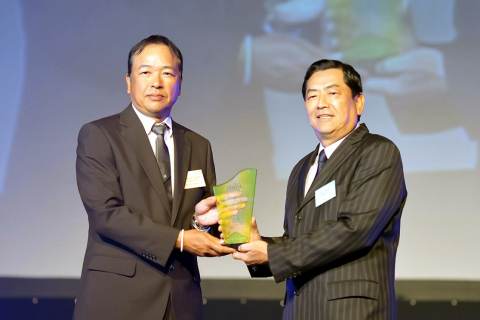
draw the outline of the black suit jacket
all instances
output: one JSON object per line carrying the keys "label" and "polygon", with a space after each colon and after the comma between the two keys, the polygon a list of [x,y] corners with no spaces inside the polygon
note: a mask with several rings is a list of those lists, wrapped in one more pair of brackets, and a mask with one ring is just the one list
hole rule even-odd
{"label": "black suit jacket", "polygon": [[[394,287],[395,256],[399,238],[400,218],[407,194],[404,179],[402,163],[399,151],[391,141],[381,136],[370,134],[365,125],[361,125],[345,139],[328,160],[304,198],[304,189],[307,173],[318,152],[318,148],[304,158],[294,167],[288,182],[285,209],[284,237],[265,239],[271,242],[268,247],[269,269],[259,266],[250,269],[253,276],[264,276],[272,274],[277,282],[288,280],[283,319],[379,319],[396,319],[396,301]],[[315,191],[331,181],[335,181],[336,197],[316,207],[315,202]]]}
{"label": "black suit jacket", "polygon": [[[172,123],[175,147],[175,179],[173,209],[169,207],[166,190],[153,152],[144,128],[130,104],[122,113],[98,120],[84,125],[79,133],[77,153],[77,181],[80,195],[88,214],[89,224],[88,241],[81,278],[81,286],[75,309],[74,319],[162,319],[170,295],[173,313],[177,319],[199,319],[202,315],[202,300],[199,274],[196,257],[190,253],[173,250],[180,229],[190,229],[195,204],[212,193],[212,187],[215,183],[215,171],[210,143],[198,134],[174,122]],[[206,184],[205,188],[184,189],[188,170],[202,170]]]}

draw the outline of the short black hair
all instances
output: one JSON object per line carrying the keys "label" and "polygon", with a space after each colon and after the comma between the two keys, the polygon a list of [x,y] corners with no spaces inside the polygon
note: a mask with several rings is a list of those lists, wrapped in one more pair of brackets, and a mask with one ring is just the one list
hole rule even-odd
{"label": "short black hair", "polygon": [[322,59],[315,62],[310,65],[306,72],[303,83],[302,88],[302,92],[304,100],[306,99],[306,89],[307,83],[311,76],[318,71],[326,70],[331,69],[342,69],[344,77],[344,81],[351,90],[353,99],[359,94],[363,92],[362,86],[361,77],[355,69],[350,65],[337,60]]}
{"label": "short black hair", "polygon": [[134,57],[138,55],[143,51],[146,46],[156,44],[162,44],[167,46],[173,54],[177,57],[179,61],[179,65],[180,77],[183,78],[183,57],[181,52],[175,44],[171,40],[164,36],[160,35],[152,35],[142,40],[131,48],[128,57],[128,75],[130,76],[131,74]]}

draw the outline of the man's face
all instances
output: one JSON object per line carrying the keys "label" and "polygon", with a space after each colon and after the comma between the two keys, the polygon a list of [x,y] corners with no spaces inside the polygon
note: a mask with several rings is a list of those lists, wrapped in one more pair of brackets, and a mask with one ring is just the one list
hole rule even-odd
{"label": "man's face", "polygon": [[343,71],[340,69],[328,69],[315,72],[307,82],[306,91],[306,109],[308,116],[308,120],[314,130],[317,137],[324,147],[328,146],[344,137],[356,127],[357,121],[357,116],[363,112],[364,98],[361,93],[353,99],[351,90],[344,81]]}
{"label": "man's face", "polygon": [[142,113],[154,119],[159,122],[168,117],[172,108],[181,92],[181,78],[179,70],[179,63],[178,59],[170,50],[168,46],[161,44],[147,45],[142,52],[134,57],[130,77],[127,73],[126,79],[127,85],[127,93],[131,95],[131,100],[135,107]]}

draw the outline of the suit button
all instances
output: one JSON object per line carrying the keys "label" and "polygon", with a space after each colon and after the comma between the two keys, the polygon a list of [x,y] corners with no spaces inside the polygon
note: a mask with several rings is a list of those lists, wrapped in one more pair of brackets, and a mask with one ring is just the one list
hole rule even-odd
{"label": "suit button", "polygon": [[175,269],[173,265],[174,264],[170,265],[169,269],[172,271]]}
{"label": "suit button", "polygon": [[284,235],[283,238],[283,240],[288,240],[288,236],[286,235]]}
{"label": "suit button", "polygon": [[301,293],[297,290],[295,290],[294,293],[295,296],[297,296]]}
{"label": "suit button", "polygon": [[253,266],[251,267],[253,272],[257,272],[258,271],[258,267],[257,266]]}
{"label": "suit button", "polygon": [[299,221],[300,220],[302,219],[302,216],[299,212],[295,217],[295,219]]}

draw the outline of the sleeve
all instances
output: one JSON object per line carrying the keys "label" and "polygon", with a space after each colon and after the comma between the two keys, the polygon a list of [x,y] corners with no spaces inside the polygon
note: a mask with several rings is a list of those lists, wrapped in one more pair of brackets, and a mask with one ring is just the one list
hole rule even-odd
{"label": "sleeve", "polygon": [[370,249],[376,242],[381,233],[391,220],[393,216],[401,210],[406,194],[401,158],[398,150],[393,143],[389,142],[379,145],[361,159],[355,173],[348,193],[340,204],[336,221],[324,221],[314,230],[295,239],[288,239],[281,243],[268,245],[269,265],[276,282],[282,281],[295,275],[299,275],[313,269],[323,267],[357,252]]}
{"label": "sleeve", "polygon": [[[271,277],[272,275],[269,264],[267,263],[268,264],[258,265],[248,266],[248,269],[250,273],[251,277]],[[283,243],[286,238],[285,233],[283,237],[262,237],[262,240],[266,242],[270,245],[270,244],[279,243]]]}
{"label": "sleeve", "polygon": [[147,216],[134,212],[124,204],[124,199],[120,182],[120,174],[117,168],[113,151],[109,141],[102,129],[93,123],[89,123],[81,128],[78,139],[76,169],[78,189],[83,203],[88,214],[90,229],[97,233],[100,237],[105,238],[119,246],[123,246],[139,255],[143,255],[158,264],[165,266],[179,234],[179,230],[167,225],[156,223]]}

